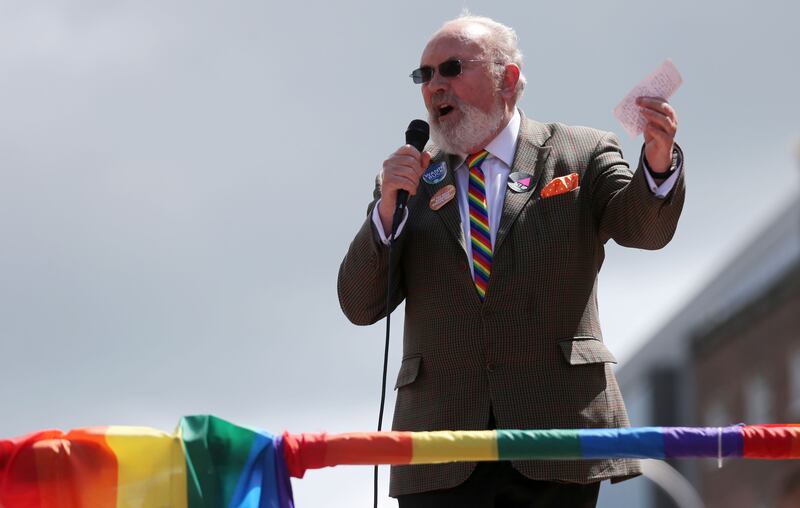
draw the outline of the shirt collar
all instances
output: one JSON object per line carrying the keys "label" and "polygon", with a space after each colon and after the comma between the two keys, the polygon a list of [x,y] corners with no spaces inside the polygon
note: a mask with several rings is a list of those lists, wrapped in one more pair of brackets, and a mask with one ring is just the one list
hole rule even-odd
{"label": "shirt collar", "polygon": [[491,155],[501,160],[509,167],[511,167],[517,143],[521,121],[521,115],[515,106],[513,116],[506,126],[485,148]]}

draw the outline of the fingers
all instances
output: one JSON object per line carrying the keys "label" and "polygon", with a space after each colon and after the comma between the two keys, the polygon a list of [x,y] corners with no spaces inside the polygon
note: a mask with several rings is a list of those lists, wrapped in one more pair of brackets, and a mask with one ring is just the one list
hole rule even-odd
{"label": "fingers", "polygon": [[636,102],[645,121],[644,133],[646,158],[652,170],[658,173],[666,172],[670,168],[673,144],[678,125],[676,111],[666,100],[656,97],[638,97]]}
{"label": "fingers", "polygon": [[668,171],[671,165],[672,161],[673,140],[674,132],[667,132],[660,126],[653,122],[648,122],[644,128],[645,148],[645,156],[650,168],[657,173],[662,173]]}
{"label": "fingers", "polygon": [[646,97],[639,97],[636,102],[648,124],[653,123],[661,130],[669,134],[674,138],[678,125],[677,114],[674,108],[665,100],[660,98]]}
{"label": "fingers", "polygon": [[415,194],[421,177],[430,160],[430,154],[426,153],[421,154],[414,148],[409,145],[404,145],[388,157],[384,162],[381,177],[382,184],[381,186],[382,194],[396,193],[400,189],[408,191],[411,195]]}
{"label": "fingers", "polygon": [[647,124],[652,126],[668,134],[672,137],[674,137],[677,131],[677,123],[673,118],[666,114],[649,109],[642,109],[641,112],[645,119]]}
{"label": "fingers", "polygon": [[662,149],[671,153],[673,142],[673,135],[655,124],[648,123],[644,129],[644,139],[646,145],[656,144]]}
{"label": "fingers", "polygon": [[423,152],[422,154],[421,163],[421,167],[423,172],[427,169],[430,163],[431,158],[431,154],[427,152]]}

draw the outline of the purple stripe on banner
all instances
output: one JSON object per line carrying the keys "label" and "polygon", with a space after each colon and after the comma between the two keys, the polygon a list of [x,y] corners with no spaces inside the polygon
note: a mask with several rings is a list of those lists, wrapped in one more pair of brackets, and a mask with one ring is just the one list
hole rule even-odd
{"label": "purple stripe on banner", "polygon": [[[667,458],[688,457],[715,457],[719,456],[720,432],[719,428],[713,427],[698,428],[686,427],[665,427],[665,453]],[[743,453],[743,436],[739,426],[721,427],[722,437],[721,441],[722,457],[741,457]]]}
{"label": "purple stripe on banner", "polygon": [[275,436],[276,464],[276,476],[277,490],[279,501],[277,507],[274,504],[262,503],[259,508],[294,508],[293,494],[287,466],[285,460],[284,445],[282,436]]}

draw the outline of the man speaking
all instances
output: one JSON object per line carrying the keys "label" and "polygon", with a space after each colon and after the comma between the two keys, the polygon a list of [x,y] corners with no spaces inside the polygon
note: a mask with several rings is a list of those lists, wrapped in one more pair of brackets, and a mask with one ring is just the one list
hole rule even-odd
{"label": "man speaking", "polygon": [[[485,17],[463,16],[444,24],[427,44],[412,79],[420,85],[430,124],[432,143],[421,153],[410,145],[402,146],[385,161],[368,215],[343,260],[338,277],[339,298],[343,311],[354,324],[369,325],[384,317],[389,268],[388,243],[398,190],[411,194],[394,246],[396,263],[391,298],[393,308],[406,299],[403,357],[395,388],[398,392],[392,429],[402,431],[624,427],[630,424],[611,366],[616,360],[603,343],[597,308],[597,276],[604,258],[604,244],[610,239],[624,246],[658,250],[669,242],[675,230],[684,200],[682,154],[673,141],[677,127],[676,113],[664,99],[640,98],[638,103],[647,122],[639,167],[632,173],[613,134],[588,128],[537,123],[515,107],[526,85],[514,30]],[[404,466],[392,468],[390,495],[398,498],[400,508],[435,507],[595,507],[602,479],[623,480],[639,473],[637,461],[617,459],[570,461],[555,460]]]}

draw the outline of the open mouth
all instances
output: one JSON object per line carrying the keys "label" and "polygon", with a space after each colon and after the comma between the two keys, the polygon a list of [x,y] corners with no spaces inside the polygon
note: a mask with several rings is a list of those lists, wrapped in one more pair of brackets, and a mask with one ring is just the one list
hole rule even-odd
{"label": "open mouth", "polygon": [[449,114],[454,109],[451,105],[447,104],[443,104],[438,107],[438,114],[439,118],[441,118]]}

